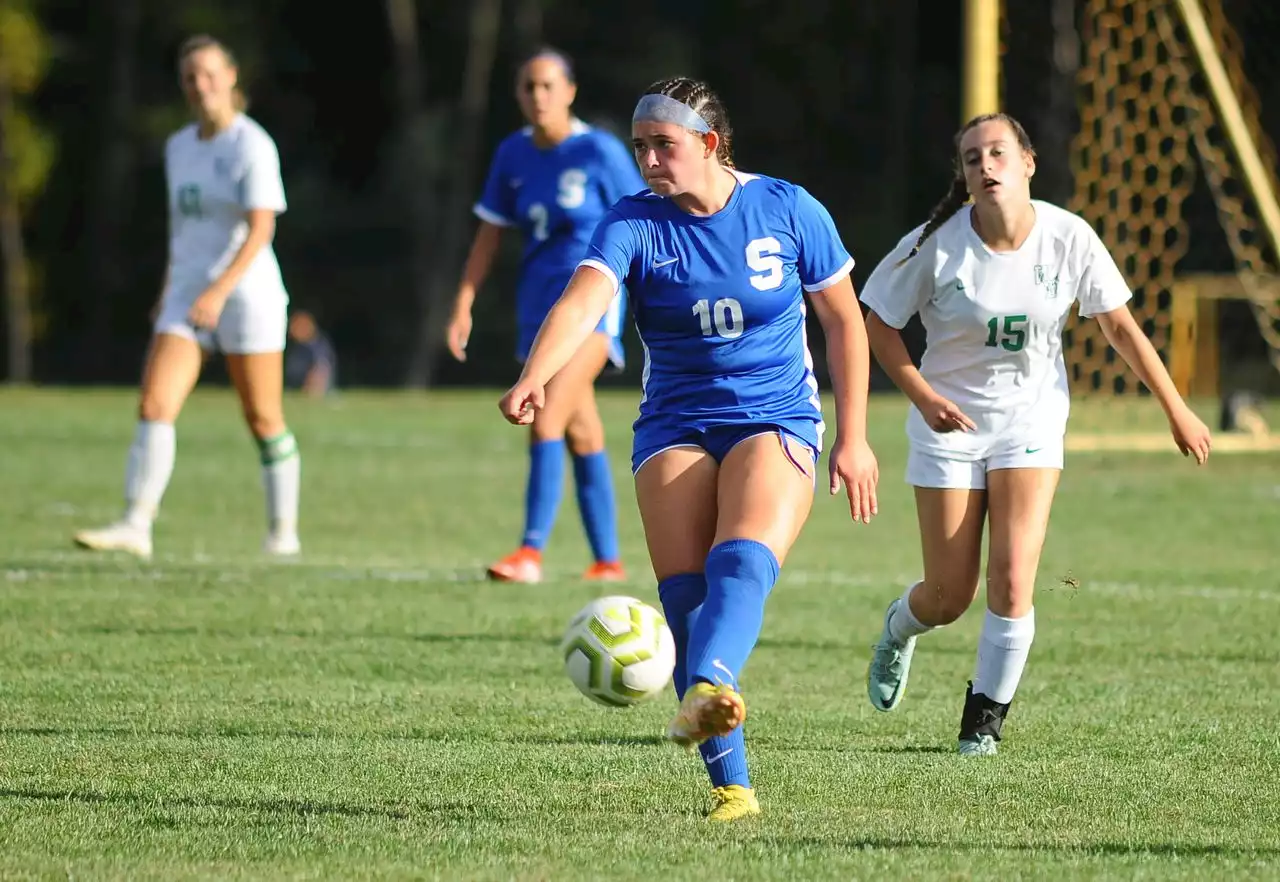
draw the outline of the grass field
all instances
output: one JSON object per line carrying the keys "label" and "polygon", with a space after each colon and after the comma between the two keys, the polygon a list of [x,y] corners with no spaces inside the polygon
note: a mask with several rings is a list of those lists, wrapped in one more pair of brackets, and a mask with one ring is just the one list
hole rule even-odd
{"label": "grass field", "polygon": [[[854,529],[843,501],[822,497],[771,599],[763,637],[743,679],[751,709],[747,738],[765,817],[745,825],[710,829],[701,818],[709,788],[700,762],[660,742],[673,696],[624,712],[591,705],[564,678],[554,645],[569,616],[598,591],[575,580],[589,560],[570,490],[548,550],[549,583],[527,588],[483,582],[482,565],[513,546],[521,524],[525,435],[499,420],[495,392],[417,396],[348,394],[329,402],[289,401],[304,460],[303,561],[279,566],[258,559],[263,511],[256,458],[227,391],[200,391],[179,424],[178,463],[148,564],[74,551],[70,533],[117,515],[125,450],[132,435],[132,392],[19,391],[0,396],[0,878],[182,878],[695,879],[1280,879],[1280,453],[1224,454],[1199,471],[1175,452],[1070,454],[1040,575],[1037,642],[998,758],[963,762],[953,755],[959,712],[976,645],[979,610],[921,643],[905,704],[893,715],[876,715],[864,696],[865,665],[886,604],[917,571],[919,551],[903,466],[902,403],[877,400],[871,423],[883,473],[878,520]],[[607,396],[629,593],[654,601],[626,463],[634,394]],[[1160,413],[1147,401],[1121,409],[1078,404],[1073,427],[1161,429]]]}

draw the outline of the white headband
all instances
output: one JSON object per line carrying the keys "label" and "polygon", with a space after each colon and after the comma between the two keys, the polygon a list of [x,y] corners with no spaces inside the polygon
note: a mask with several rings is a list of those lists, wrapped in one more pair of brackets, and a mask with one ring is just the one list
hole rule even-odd
{"label": "white headband", "polygon": [[644,121],[675,124],[698,133],[709,133],[713,129],[703,117],[686,104],[668,96],[659,94],[645,94],[638,102],[633,113],[632,123]]}

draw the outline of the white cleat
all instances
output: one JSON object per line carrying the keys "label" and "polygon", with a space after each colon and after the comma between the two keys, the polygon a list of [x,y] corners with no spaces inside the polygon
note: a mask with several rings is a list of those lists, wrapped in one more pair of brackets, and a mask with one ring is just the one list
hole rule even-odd
{"label": "white cleat", "polygon": [[996,741],[990,734],[980,734],[960,739],[958,743],[958,751],[960,756],[965,757],[992,756],[997,755],[998,750]]}
{"label": "white cleat", "polygon": [[296,533],[286,533],[280,534],[272,533],[267,536],[263,545],[263,552],[269,556],[285,558],[299,555],[301,550],[299,538]]}
{"label": "white cleat", "polygon": [[144,559],[150,559],[152,552],[151,530],[125,522],[120,522],[103,528],[84,530],[76,534],[73,538],[75,543],[82,548],[97,551],[123,551]]}
{"label": "white cleat", "polygon": [[868,694],[873,706],[877,711],[890,712],[898,706],[904,694],[917,637],[913,636],[902,642],[895,641],[889,626],[892,615],[902,601],[898,599],[892,602],[886,611],[880,639],[873,647],[873,657],[868,669]]}

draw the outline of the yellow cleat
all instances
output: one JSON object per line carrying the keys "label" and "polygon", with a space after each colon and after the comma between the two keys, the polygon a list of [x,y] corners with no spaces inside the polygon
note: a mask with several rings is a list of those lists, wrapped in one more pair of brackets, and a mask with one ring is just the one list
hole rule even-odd
{"label": "yellow cleat", "polygon": [[666,738],[687,748],[693,748],[712,737],[724,737],[743,723],[746,717],[746,706],[742,697],[733,687],[726,685],[715,685],[700,681],[691,686],[686,692],[678,710],[668,727]]}
{"label": "yellow cleat", "polygon": [[739,785],[730,785],[722,787],[714,788],[712,792],[713,805],[706,819],[710,822],[729,822],[760,815],[761,811],[754,789],[746,788]]}

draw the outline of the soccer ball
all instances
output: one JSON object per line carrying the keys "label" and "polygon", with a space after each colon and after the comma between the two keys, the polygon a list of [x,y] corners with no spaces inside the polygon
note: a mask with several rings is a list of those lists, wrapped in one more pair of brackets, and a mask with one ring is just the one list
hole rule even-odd
{"label": "soccer ball", "polygon": [[585,696],[601,704],[618,707],[635,705],[661,692],[671,680],[675,662],[675,648],[673,636],[662,615],[651,606],[635,598],[624,596],[609,596],[593,600],[573,617],[560,643],[560,650],[568,677]]}

